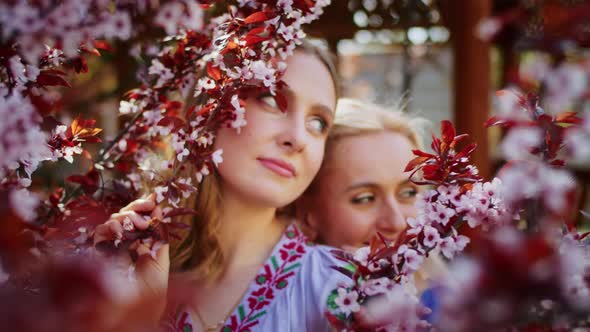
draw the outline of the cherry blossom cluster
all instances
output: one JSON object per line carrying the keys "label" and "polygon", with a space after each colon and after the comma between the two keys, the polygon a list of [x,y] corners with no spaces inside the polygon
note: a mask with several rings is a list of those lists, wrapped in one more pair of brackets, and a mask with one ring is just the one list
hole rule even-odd
{"label": "cherry blossom cluster", "polygon": [[[111,50],[110,45],[106,41],[126,41],[152,28],[151,20],[153,25],[175,33],[187,29],[200,29],[203,24],[203,13],[202,4],[196,1],[167,1],[159,2],[139,1],[135,2],[90,0],[78,1],[32,1],[15,0],[0,4],[0,96],[4,112],[18,104],[23,114],[19,123],[2,123],[11,128],[4,131],[20,130],[16,135],[7,135],[5,140],[0,142],[4,149],[25,150],[17,159],[7,152],[6,165],[0,165],[0,179],[5,184],[24,186],[30,182],[30,177],[41,161],[63,158],[72,163],[72,156],[83,152],[80,142],[99,142],[88,137],[73,144],[61,144],[71,126],[57,122],[49,116],[59,108],[61,93],[54,87],[69,87],[70,71],[80,75],[88,70],[85,55],[100,55],[100,50]],[[27,142],[36,141],[36,148],[29,153]],[[27,116],[32,108],[39,115]],[[39,128],[43,121],[43,131]],[[44,145],[42,136],[46,141]]]}
{"label": "cherry blossom cluster", "polygon": [[533,94],[524,95],[514,90],[502,90],[497,93],[499,109],[498,115],[493,117],[487,122],[487,126],[501,126],[507,130],[506,136],[500,146],[503,153],[510,162],[500,172],[499,177],[505,181],[504,197],[508,205],[518,210],[521,205],[528,200],[540,200],[541,204],[548,214],[555,216],[561,216],[571,210],[576,184],[571,175],[562,166],[566,163],[560,158],[572,156],[580,156],[580,149],[584,149],[578,140],[585,135],[586,126],[585,121],[573,112],[564,112],[553,115],[547,113],[539,105],[539,98]]}
{"label": "cherry blossom cluster", "polygon": [[[32,172],[36,170],[41,161],[56,160],[62,157],[72,163],[72,156],[83,151],[80,144],[84,139],[76,141],[65,137],[67,131],[72,129],[68,126],[52,121],[53,128],[42,131],[40,125],[55,108],[60,95],[53,87],[68,86],[66,70],[71,69],[78,74],[88,70],[83,54],[98,54],[96,39],[127,39],[131,37],[131,22],[129,9],[118,8],[114,13],[109,1],[41,1],[35,2],[19,0],[0,3],[0,95],[3,113],[8,111],[15,122],[3,122],[5,135],[0,143],[6,150],[6,165],[0,165],[0,179],[4,187],[19,186],[28,186]],[[11,149],[21,151],[19,156],[12,156]]]}
{"label": "cherry blossom cluster", "polygon": [[529,235],[512,227],[503,227],[495,230],[489,234],[475,238],[477,245],[469,254],[453,261],[449,267],[450,275],[444,282],[445,291],[441,293],[441,310],[437,327],[440,331],[471,331],[475,329],[490,330],[510,328],[515,331],[528,331],[541,328],[550,329],[554,331],[568,331],[587,328],[590,324],[588,317],[588,310],[590,302],[590,247],[588,243],[588,234],[569,233],[552,238],[541,234]]}
{"label": "cherry blossom cluster", "polygon": [[474,329],[492,330],[510,328],[518,332],[541,327],[559,331],[588,327],[590,323],[587,319],[590,300],[590,270],[587,265],[590,246],[587,239],[588,233],[579,233],[571,221],[575,200],[576,183],[569,171],[564,168],[565,162],[562,158],[578,157],[581,142],[570,138],[585,134],[586,121],[573,112],[546,113],[540,105],[541,101],[537,94],[522,94],[516,90],[503,90],[498,92],[498,114],[488,120],[487,126],[502,126],[507,134],[499,147],[508,161],[498,173],[502,183],[500,193],[514,220],[487,234],[481,234],[472,240],[475,249],[449,266],[453,275],[445,283],[447,290],[444,294],[440,321],[437,327],[443,331],[470,331]]}

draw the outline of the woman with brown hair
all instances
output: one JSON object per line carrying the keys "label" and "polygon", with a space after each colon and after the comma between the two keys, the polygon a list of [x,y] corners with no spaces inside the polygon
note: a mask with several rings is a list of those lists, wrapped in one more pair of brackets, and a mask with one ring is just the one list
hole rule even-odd
{"label": "woman with brown hair", "polygon": [[[303,44],[288,58],[283,80],[287,85],[280,91],[287,97],[288,109],[282,113],[271,95],[252,95],[246,101],[245,119],[247,124],[239,133],[230,127],[217,130],[213,150],[223,150],[223,162],[201,182],[197,196],[187,206],[194,207],[198,214],[190,222],[190,232],[186,238],[168,254],[168,245],[157,251],[155,260],[148,257],[137,264],[138,278],[144,289],[157,292],[167,290],[169,271],[189,284],[182,290],[189,294],[187,302],[179,304],[178,324],[185,330],[202,331],[329,331],[329,325],[324,316],[328,295],[345,277],[331,268],[340,263],[330,254],[330,248],[311,245],[291,217],[281,217],[276,210],[291,203],[305,191],[318,171],[323,159],[326,140],[333,121],[337,97],[337,80],[331,63],[317,47]],[[125,216],[118,215],[109,222],[111,227],[118,228],[124,217],[134,219],[136,212],[154,209],[153,199],[147,199],[126,208]]]}

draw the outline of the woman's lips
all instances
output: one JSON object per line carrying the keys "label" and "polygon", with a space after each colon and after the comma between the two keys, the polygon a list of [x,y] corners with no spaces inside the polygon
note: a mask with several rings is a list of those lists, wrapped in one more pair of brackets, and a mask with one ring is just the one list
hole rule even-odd
{"label": "woman's lips", "polygon": [[284,161],[278,159],[268,158],[258,158],[257,160],[265,167],[270,170],[279,175],[287,178],[291,178],[297,176],[294,167],[290,164]]}

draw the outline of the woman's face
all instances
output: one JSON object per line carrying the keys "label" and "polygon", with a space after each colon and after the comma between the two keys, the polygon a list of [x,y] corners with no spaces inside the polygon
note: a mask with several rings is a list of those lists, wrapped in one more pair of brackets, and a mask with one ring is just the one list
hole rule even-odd
{"label": "woman's face", "polygon": [[406,137],[396,132],[386,131],[341,138],[330,147],[325,165],[320,172],[313,191],[305,200],[307,208],[305,220],[316,232],[319,240],[325,244],[337,247],[359,247],[367,244],[372,236],[378,232],[393,240],[406,226],[405,218],[416,215],[414,204],[419,187],[408,181],[409,174],[404,172],[404,168],[413,157],[411,151],[414,147]]}
{"label": "woman's face", "polygon": [[322,162],[327,135],[333,120],[333,114],[336,102],[336,94],[333,80],[329,71],[319,58],[313,55],[297,51],[287,61],[287,69],[283,77],[288,86],[282,90],[288,101],[288,110],[284,113],[278,108],[271,95],[251,96],[245,104],[247,125],[238,134],[234,129],[228,128],[221,129],[218,133],[215,144],[215,149],[223,149],[223,160],[218,169],[221,176],[222,193],[236,195],[242,200],[252,205],[278,208],[290,203],[303,193],[317,173]]}

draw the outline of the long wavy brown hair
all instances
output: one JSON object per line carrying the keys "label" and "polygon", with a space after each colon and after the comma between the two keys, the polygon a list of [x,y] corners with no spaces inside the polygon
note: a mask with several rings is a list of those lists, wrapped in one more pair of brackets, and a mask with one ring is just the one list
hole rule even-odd
{"label": "long wavy brown hair", "polygon": [[[197,211],[196,215],[183,217],[181,221],[189,226],[190,230],[178,240],[173,240],[171,244],[171,271],[189,273],[190,277],[199,280],[212,281],[221,275],[225,258],[221,249],[218,233],[220,225],[220,210],[222,206],[222,195],[220,185],[220,174],[214,170],[210,175],[206,176],[199,185],[197,194],[192,196],[184,202],[184,206],[193,208]],[[334,57],[323,43],[317,39],[313,40],[304,40],[303,44],[298,46],[297,51],[317,56],[328,69],[333,79],[337,98],[339,94],[339,79],[335,66]],[[194,176],[196,169],[190,165],[186,165],[186,175]]]}

